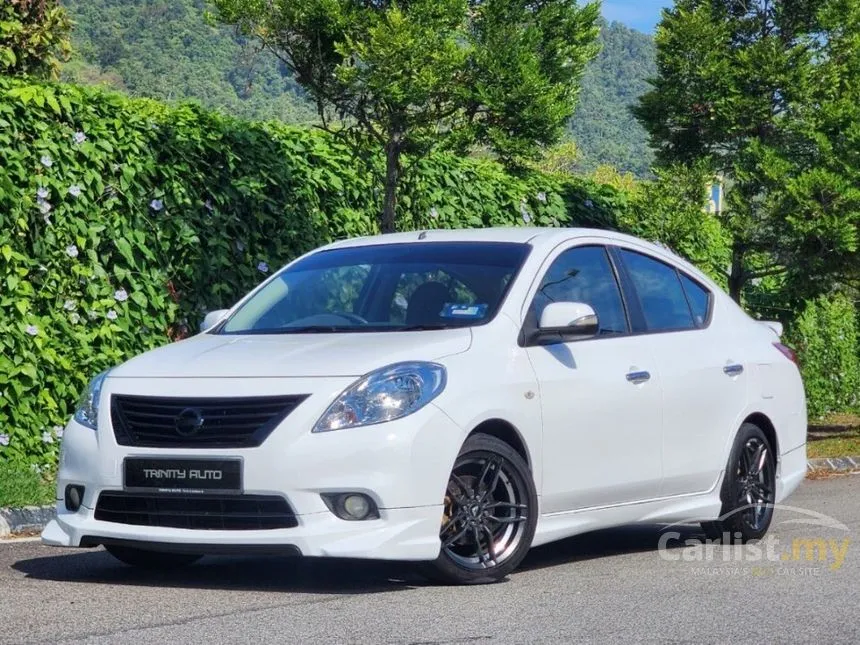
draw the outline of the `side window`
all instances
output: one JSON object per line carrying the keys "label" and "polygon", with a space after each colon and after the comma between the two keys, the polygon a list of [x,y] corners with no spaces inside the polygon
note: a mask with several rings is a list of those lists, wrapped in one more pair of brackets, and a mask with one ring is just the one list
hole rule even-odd
{"label": "side window", "polygon": [[589,304],[595,311],[599,320],[600,334],[620,334],[627,333],[628,329],[625,312],[617,282],[605,249],[598,246],[584,246],[573,248],[563,252],[553,263],[545,274],[533,301],[530,313],[534,315],[534,320],[538,321],[546,305],[552,302],[578,302]]}
{"label": "side window", "polygon": [[696,326],[700,327],[704,326],[707,320],[710,303],[710,292],[702,286],[684,274],[680,274],[683,288],[692,311]]}
{"label": "side window", "polygon": [[620,252],[639,299],[648,329],[652,331],[660,331],[692,329],[696,327],[677,272],[674,268],[650,257],[623,249]]}

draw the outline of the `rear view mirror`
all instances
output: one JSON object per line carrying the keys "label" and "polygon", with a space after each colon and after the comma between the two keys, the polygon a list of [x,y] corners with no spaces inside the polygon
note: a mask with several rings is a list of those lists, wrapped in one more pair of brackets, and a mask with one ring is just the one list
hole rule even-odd
{"label": "rear view mirror", "polygon": [[555,302],[547,305],[541,315],[535,340],[540,341],[553,341],[562,342],[587,339],[597,335],[599,328],[599,320],[597,314],[589,304],[574,302]]}
{"label": "rear view mirror", "polygon": [[228,314],[229,310],[225,309],[219,309],[207,313],[200,326],[201,331],[205,331],[210,329],[220,322]]}

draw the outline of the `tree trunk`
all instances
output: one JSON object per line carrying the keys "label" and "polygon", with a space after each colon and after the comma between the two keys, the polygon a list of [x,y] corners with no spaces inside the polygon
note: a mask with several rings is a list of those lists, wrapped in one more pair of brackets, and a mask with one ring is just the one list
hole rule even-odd
{"label": "tree trunk", "polygon": [[728,284],[730,297],[739,305],[741,301],[742,290],[746,281],[746,275],[744,269],[744,258],[745,254],[744,249],[735,243],[732,250],[732,261]]}
{"label": "tree trunk", "polygon": [[400,165],[401,143],[399,133],[393,133],[385,147],[386,167],[384,190],[384,203],[380,223],[381,233],[391,233],[396,231],[396,217],[397,191],[401,170]]}

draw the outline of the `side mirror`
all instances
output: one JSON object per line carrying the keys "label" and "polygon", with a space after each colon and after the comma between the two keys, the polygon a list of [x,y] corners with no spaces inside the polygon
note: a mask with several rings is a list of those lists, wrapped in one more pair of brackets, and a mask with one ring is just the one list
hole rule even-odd
{"label": "side mirror", "polygon": [[555,302],[547,305],[541,315],[535,340],[539,341],[554,340],[561,342],[586,339],[597,335],[599,328],[599,320],[597,314],[589,304],[574,302]]}
{"label": "side mirror", "polygon": [[201,324],[200,328],[201,332],[210,329],[222,320],[229,313],[229,309],[219,309],[207,313]]}

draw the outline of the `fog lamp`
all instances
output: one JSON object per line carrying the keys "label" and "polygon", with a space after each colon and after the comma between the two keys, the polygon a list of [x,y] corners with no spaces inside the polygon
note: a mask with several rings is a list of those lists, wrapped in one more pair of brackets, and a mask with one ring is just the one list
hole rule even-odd
{"label": "fog lamp", "polygon": [[76,485],[67,485],[65,490],[64,501],[66,510],[73,512],[78,511],[81,507],[85,490],[84,486]]}
{"label": "fog lamp", "polygon": [[336,493],[334,494],[323,494],[322,497],[328,507],[338,518],[349,521],[357,521],[375,519],[379,519],[379,513],[375,503],[369,496],[362,493]]}

